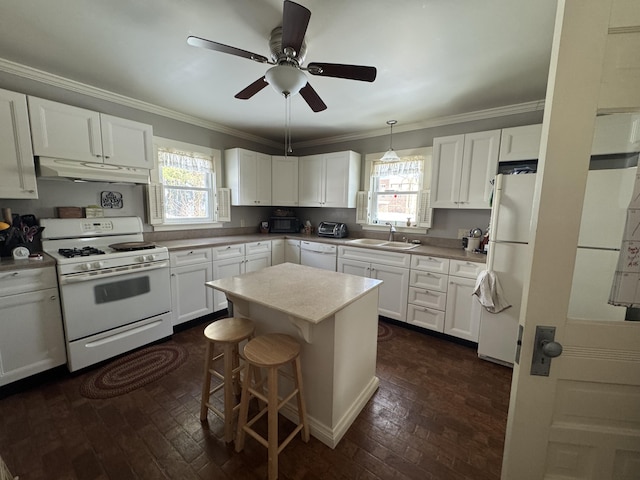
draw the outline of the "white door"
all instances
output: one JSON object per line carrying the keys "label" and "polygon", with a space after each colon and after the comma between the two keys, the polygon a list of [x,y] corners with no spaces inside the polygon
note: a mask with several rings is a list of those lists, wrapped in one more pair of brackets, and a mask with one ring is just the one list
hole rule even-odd
{"label": "white door", "polygon": [[431,189],[431,206],[434,208],[459,208],[460,184],[460,179],[462,174],[462,170],[464,143],[464,135],[455,135],[453,136],[435,138],[433,148],[433,159]]}
{"label": "white door", "polygon": [[263,253],[247,256],[245,260],[244,273],[248,273],[257,271],[271,266],[271,252],[265,252]]}
{"label": "white door", "polygon": [[298,157],[294,156],[272,156],[272,187],[271,191],[272,199],[272,205],[277,206],[298,206],[298,184],[299,180],[298,171]]}
{"label": "white door", "polygon": [[0,89],[0,172],[0,198],[6,199],[11,198],[29,199],[38,198],[36,177],[29,125],[26,95]]}
{"label": "white door", "polygon": [[[640,25],[640,11],[635,0],[559,0],[544,118],[532,227],[531,260],[525,279],[521,323],[524,327],[520,359],[514,370],[502,473],[503,480],[578,479],[604,480],[615,479],[638,479],[640,470],[640,322],[573,320],[567,317],[582,206],[597,106],[600,99],[601,73],[608,37],[629,33],[629,25]],[[530,375],[536,326],[556,327],[555,339],[564,349],[561,355],[550,360],[550,376]],[[609,32],[609,17],[624,20],[626,27]],[[637,57],[629,56],[626,70],[640,71]],[[626,3],[628,16],[620,16],[618,2]],[[630,109],[640,110],[639,101],[628,105]]]}
{"label": "white door", "polygon": [[264,205],[271,205],[272,191],[272,168],[271,157],[272,156],[260,153],[256,153],[256,191],[255,195],[257,204]]}
{"label": "white door", "polygon": [[501,130],[488,131],[465,134],[462,171],[461,173],[459,207],[469,209],[489,209],[492,186],[491,182],[495,175],[497,168]]}
{"label": "white door", "polygon": [[409,279],[409,269],[379,264],[372,264],[371,267],[370,277],[384,281],[379,290],[379,299],[378,310],[380,315],[404,322],[407,318],[407,302]]}
{"label": "white door", "polygon": [[[213,280],[230,277],[239,275],[244,273],[244,257],[236,257],[213,261]],[[226,309],[228,305],[225,293],[218,290],[214,289],[214,312]],[[244,245],[241,245],[243,250],[244,252]]]}
{"label": "white door", "polygon": [[28,102],[34,155],[72,160],[103,163],[100,121],[100,113],[84,109],[30,96]]}
{"label": "white door", "polygon": [[286,239],[285,246],[284,261],[297,264],[300,264],[300,241],[298,240]]}
{"label": "white door", "polygon": [[298,170],[299,174],[299,206],[304,207],[316,207],[321,206],[324,201],[324,192],[325,172],[323,166],[324,164],[322,155],[311,155],[311,156],[300,157]]}
{"label": "white door", "polygon": [[185,322],[208,314],[213,312],[213,290],[204,284],[213,279],[213,267],[211,262],[207,263],[198,263],[179,267],[171,268],[172,319],[172,323],[174,326]]}
{"label": "white door", "polygon": [[138,122],[108,115],[100,114],[103,155],[105,163],[128,167],[148,169],[153,168],[153,135],[152,126]]}
{"label": "white door", "polygon": [[349,152],[338,152],[324,155],[324,174],[325,178],[323,207],[347,207],[349,200],[348,196],[350,175],[349,168]]}
{"label": "white door", "polygon": [[452,276],[449,276],[449,284],[447,293],[445,317],[444,333],[460,338],[474,342],[478,342],[478,335],[480,316],[480,304],[473,297],[473,293],[476,281],[475,279]]}

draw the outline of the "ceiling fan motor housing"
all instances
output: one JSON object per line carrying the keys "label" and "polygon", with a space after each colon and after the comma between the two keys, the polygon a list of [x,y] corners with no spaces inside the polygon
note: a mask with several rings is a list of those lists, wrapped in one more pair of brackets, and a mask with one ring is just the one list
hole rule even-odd
{"label": "ceiling fan motor housing", "polygon": [[285,52],[282,46],[282,27],[277,27],[272,30],[270,37],[269,45],[272,61],[277,64],[280,64],[284,62],[289,63],[293,63],[299,66],[303,64],[306,54],[306,42],[303,41],[299,52]]}

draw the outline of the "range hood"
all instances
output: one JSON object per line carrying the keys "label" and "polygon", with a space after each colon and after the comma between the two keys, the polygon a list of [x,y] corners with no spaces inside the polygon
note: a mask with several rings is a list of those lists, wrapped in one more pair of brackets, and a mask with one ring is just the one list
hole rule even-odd
{"label": "range hood", "polygon": [[149,170],[144,169],[99,163],[83,162],[53,158],[45,157],[37,157],[36,165],[37,169],[37,176],[43,178],[54,178],[74,180],[112,183],[149,184]]}

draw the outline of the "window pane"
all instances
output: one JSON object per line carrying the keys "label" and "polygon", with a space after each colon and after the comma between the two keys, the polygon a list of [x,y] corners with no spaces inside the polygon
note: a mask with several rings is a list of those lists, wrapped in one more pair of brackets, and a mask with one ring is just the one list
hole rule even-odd
{"label": "window pane", "polygon": [[377,191],[384,192],[389,191],[404,192],[412,191],[417,192],[420,187],[420,178],[413,175],[393,175],[387,176],[376,177]]}
{"label": "window pane", "polygon": [[180,168],[163,166],[162,169],[162,178],[164,186],[182,186],[208,188],[210,175],[209,172],[188,170]]}
{"label": "window pane", "polygon": [[208,191],[200,190],[180,189],[165,187],[165,216],[167,220],[187,219],[208,220],[212,218],[209,206],[210,204]]}
{"label": "window pane", "polygon": [[408,194],[397,193],[395,194],[379,194],[374,197],[377,210],[374,214],[374,218],[377,218],[378,222],[406,222],[408,217],[414,220],[417,210],[417,194]]}

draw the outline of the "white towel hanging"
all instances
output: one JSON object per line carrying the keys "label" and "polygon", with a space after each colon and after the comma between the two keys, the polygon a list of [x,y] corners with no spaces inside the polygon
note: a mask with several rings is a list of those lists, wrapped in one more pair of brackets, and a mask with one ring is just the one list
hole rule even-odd
{"label": "white towel hanging", "polygon": [[489,313],[498,313],[512,306],[511,305],[504,296],[502,289],[497,276],[493,271],[484,270],[478,275],[473,293],[473,295],[477,295],[481,304]]}

